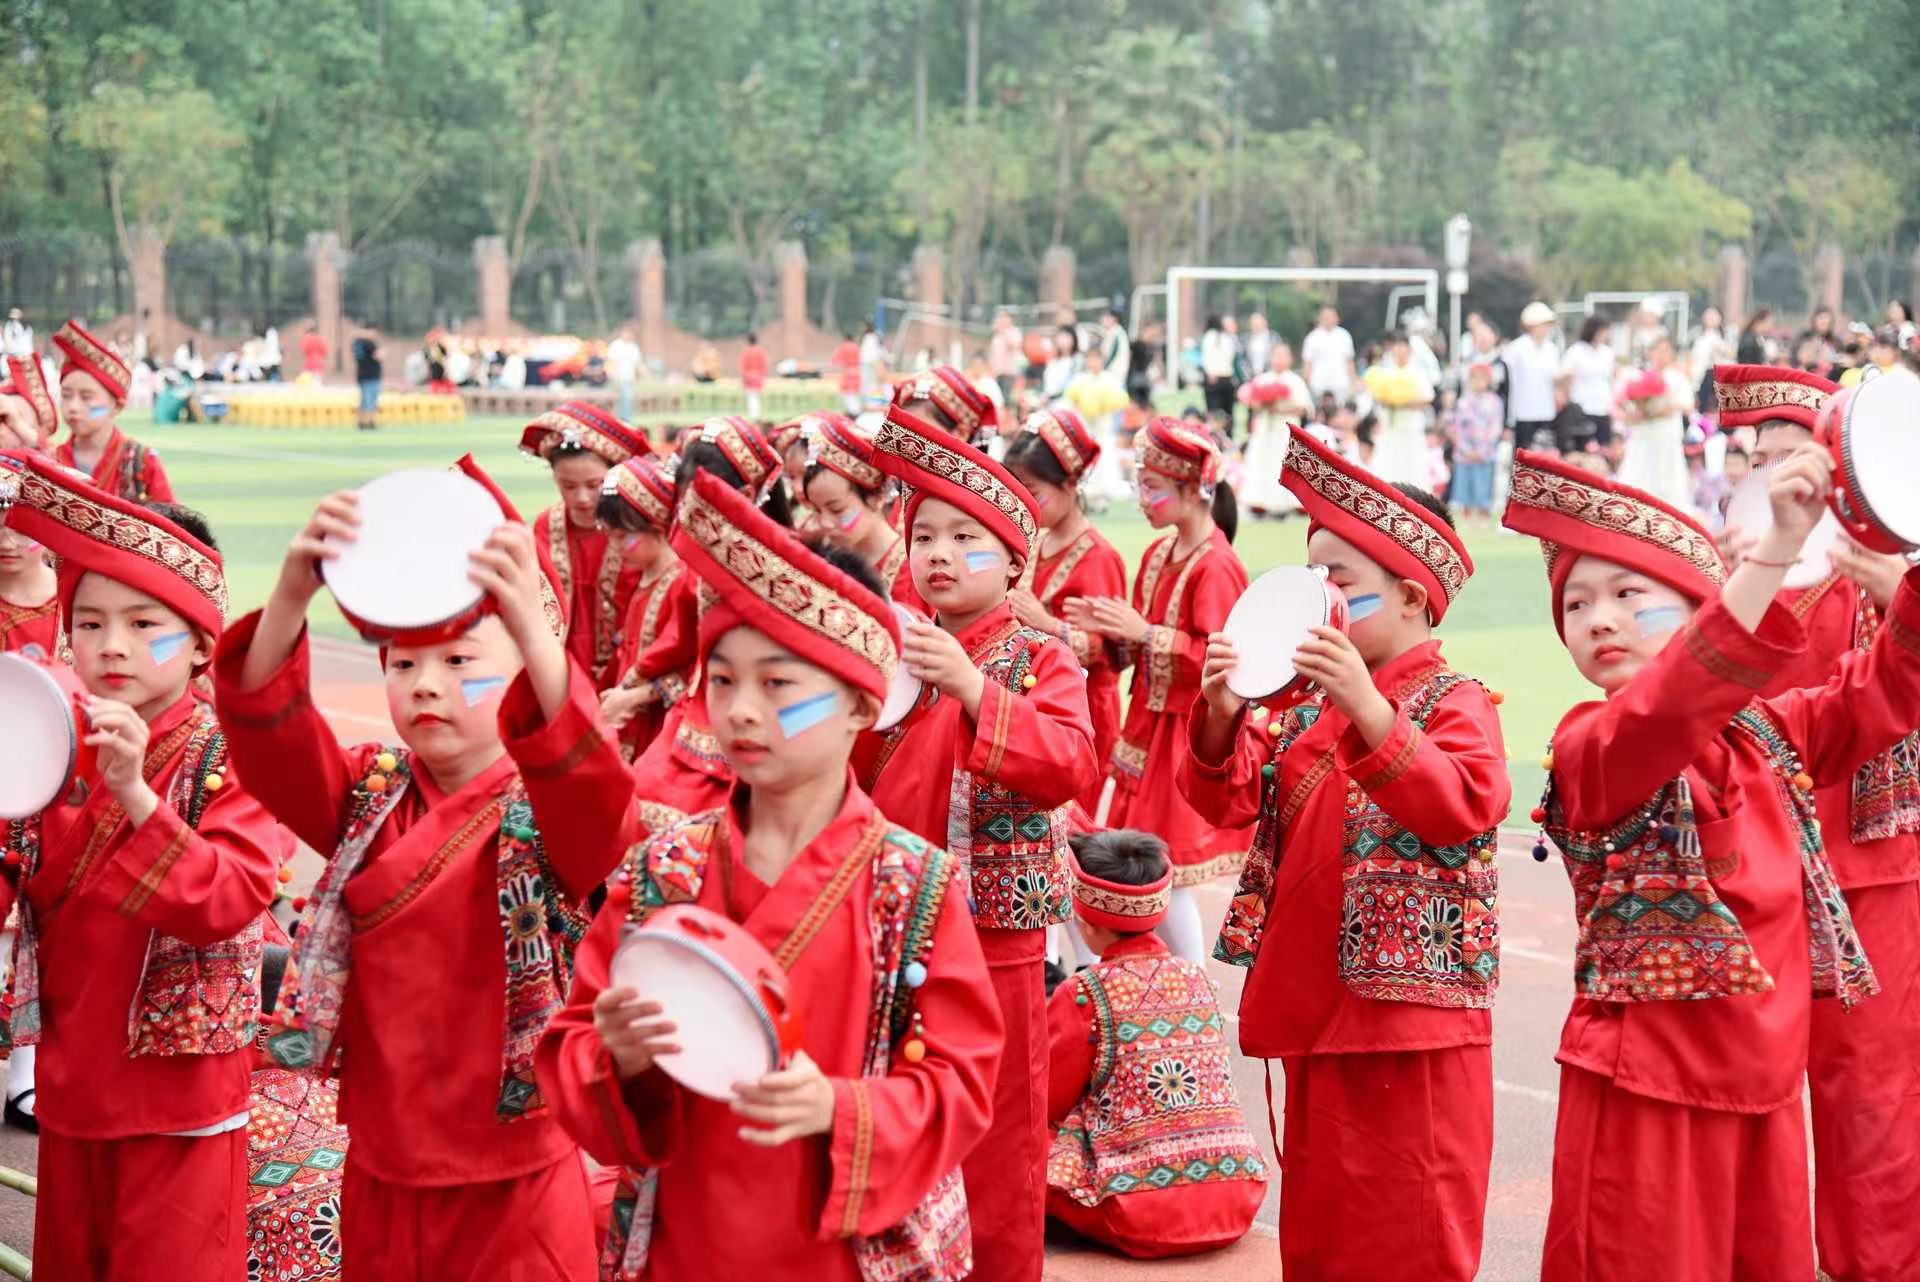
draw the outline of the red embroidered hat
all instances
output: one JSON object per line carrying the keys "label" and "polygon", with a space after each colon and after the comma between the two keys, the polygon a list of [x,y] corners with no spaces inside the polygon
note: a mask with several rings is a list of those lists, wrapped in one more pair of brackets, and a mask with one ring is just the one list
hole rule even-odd
{"label": "red embroidered hat", "polygon": [[[542,575],[541,597],[543,614],[556,637],[565,640],[569,624],[568,611],[556,571],[544,555],[540,560]],[[495,480],[485,471],[469,452],[455,463],[454,468],[478,483],[492,495],[506,520],[518,524],[525,524],[523,517]],[[405,639],[397,639],[396,643],[406,644]]]}
{"label": "red embroidered hat", "polygon": [[73,599],[80,577],[94,571],[155,598],[210,635],[217,638],[223,629],[228,597],[220,555],[174,523],[143,506],[96,488],[88,479],[41,456],[18,451],[0,452],[0,512],[7,524],[47,547],[60,558],[58,590],[63,619],[70,625]]}
{"label": "red embroidered hat", "polygon": [[718,476],[701,471],[682,498],[673,547],[716,598],[699,616],[700,663],[719,639],[734,627],[747,626],[763,633],[802,658],[884,701],[899,657],[899,625],[890,604],[813,552]]}
{"label": "red embroidered hat", "polygon": [[891,404],[898,406],[917,400],[929,401],[940,411],[951,431],[970,442],[983,427],[997,426],[997,413],[993,402],[969,382],[960,371],[949,365],[940,365],[912,376],[895,386]]}
{"label": "red embroidered hat", "polygon": [[1209,437],[1176,419],[1164,416],[1154,416],[1136,433],[1134,444],[1136,465],[1182,483],[1194,483],[1205,489],[1217,483],[1220,467],[1219,454]]}
{"label": "red embroidered hat", "polygon": [[791,447],[805,436],[807,416],[772,428],[766,434],[770,442],[783,458]]}
{"label": "red embroidered hat", "polygon": [[1473,563],[1457,532],[1418,503],[1412,502],[1395,487],[1352,464],[1297,425],[1289,425],[1290,440],[1280,481],[1299,498],[1310,520],[1308,535],[1320,528],[1327,528],[1399,577],[1421,583],[1427,589],[1429,616],[1438,624],[1473,572]]}
{"label": "red embroidered hat", "polygon": [[742,416],[723,416],[705,421],[698,430],[700,439],[714,444],[737,472],[756,506],[765,500],[783,469],[781,454],[758,428]]}
{"label": "red embroidered hat", "polygon": [[920,502],[929,496],[951,504],[972,516],[1024,560],[1038,540],[1038,506],[1031,493],[1000,464],[962,440],[932,426],[895,404],[890,406],[875,439],[875,462],[913,491],[903,517],[909,530]]}
{"label": "red embroidered hat", "polygon": [[53,397],[44,377],[44,371],[37,356],[29,356],[25,358],[7,357],[8,382],[0,390],[24,399],[32,406],[43,443],[58,427],[58,416]]}
{"label": "red embroidered hat", "polygon": [[131,377],[131,369],[116,353],[70,318],[53,336],[52,341],[65,357],[60,374],[61,381],[75,371],[87,373],[96,378],[114,399],[117,405],[125,406]]}
{"label": "red embroidered hat", "polygon": [[1143,885],[1130,885],[1102,879],[1086,873],[1070,845],[1069,856],[1072,879],[1072,895],[1076,912],[1091,924],[1127,934],[1143,933],[1155,929],[1164,918],[1169,907],[1173,868],[1168,864],[1159,879]]}
{"label": "red embroidered hat", "polygon": [[674,478],[657,459],[649,456],[636,456],[610,469],[603,483],[603,493],[618,495],[627,506],[661,533],[671,529],[675,500]]}
{"label": "red embroidered hat", "polygon": [[1718,407],[1718,421],[1723,429],[1781,419],[1814,430],[1817,412],[1838,389],[1840,385],[1809,372],[1776,366],[1722,364],[1714,366],[1714,378]]}
{"label": "red embroidered hat", "polygon": [[519,447],[526,453],[547,460],[557,448],[564,446],[584,448],[602,459],[611,467],[631,457],[651,453],[651,447],[645,435],[624,423],[612,414],[588,402],[576,400],[563,403],[538,417],[523,430]]}
{"label": "red embroidered hat", "polygon": [[799,422],[806,434],[809,465],[817,463],[837,473],[862,490],[876,491],[885,483],[885,476],[874,460],[875,449],[872,439],[860,431],[852,420],[841,414],[823,413],[803,417]]}
{"label": "red embroidered hat", "polygon": [[1093,466],[1101,452],[1101,447],[1078,413],[1064,406],[1036,411],[1024,421],[1023,430],[1039,435],[1069,478],[1077,478]]}
{"label": "red embroidered hat", "polygon": [[1564,637],[1561,601],[1563,588],[1576,560],[1587,554],[1637,570],[1700,602],[1714,595],[1725,581],[1726,570],[1711,534],[1692,517],[1639,490],[1543,453],[1523,450],[1516,453],[1509,501],[1502,522],[1507,528],[1539,539],[1548,569],[1556,627]]}

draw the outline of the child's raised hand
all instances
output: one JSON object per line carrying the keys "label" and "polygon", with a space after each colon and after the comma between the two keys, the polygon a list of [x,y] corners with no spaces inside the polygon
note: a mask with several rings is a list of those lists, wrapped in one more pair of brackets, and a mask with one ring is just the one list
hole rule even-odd
{"label": "child's raised hand", "polygon": [[544,577],[530,529],[519,522],[506,522],[495,528],[483,546],[469,556],[469,579],[492,596],[502,621],[523,655],[543,637],[552,638],[542,605],[541,588]]}
{"label": "child's raised hand", "polygon": [[1227,688],[1227,678],[1238,667],[1239,659],[1236,648],[1223,632],[1209,635],[1202,671],[1201,692],[1211,711],[1224,720],[1233,720],[1245,707],[1248,701]]}
{"label": "child's raised hand", "polygon": [[1830,554],[1833,568],[1864,588],[1882,610],[1889,608],[1899,584],[1911,568],[1909,562],[1901,556],[1878,553],[1864,547],[1851,538],[1846,538]]}
{"label": "child's raised hand", "polygon": [[1797,558],[1806,538],[1824,514],[1828,497],[1833,488],[1833,458],[1826,448],[1806,441],[1770,472],[1768,490],[1774,525],[1772,532],[1760,541],[1763,559],[1792,561]]}
{"label": "child's raised hand", "polygon": [[88,727],[83,742],[95,750],[100,779],[134,824],[142,823],[158,804],[158,799],[145,779],[143,767],[149,740],[149,727],[135,709],[125,703],[93,696],[86,703]]}
{"label": "child's raised hand", "polygon": [[338,554],[338,544],[353,542],[358,536],[360,524],[357,491],[345,490],[329,495],[321,501],[305,526],[295,535],[288,548],[274,594],[285,603],[303,610],[322,585],[320,566]]}
{"label": "child's raised hand", "polygon": [[984,677],[955,637],[935,624],[915,620],[904,625],[901,659],[915,678],[962,702],[970,711],[976,707],[984,685]]}
{"label": "child's raised hand", "polygon": [[595,1000],[593,1010],[594,1027],[621,1077],[630,1078],[648,1071],[660,1056],[677,1052],[680,1048],[674,1040],[678,1028],[673,1022],[662,1017],[663,1008],[659,1002],[641,1000],[632,988],[611,987],[602,991]]}
{"label": "child's raised hand", "polygon": [[761,1127],[741,1127],[739,1134],[742,1140],[765,1147],[776,1147],[796,1139],[832,1131],[835,1103],[832,1083],[804,1051],[798,1051],[787,1068],[769,1073],[757,1082],[736,1084],[732,1111],[739,1116],[765,1125]]}
{"label": "child's raised hand", "polygon": [[1325,691],[1328,701],[1356,724],[1385,704],[1391,720],[1391,706],[1377,688],[1364,660],[1348,636],[1335,627],[1322,626],[1311,629],[1309,637],[1295,653],[1294,669]]}

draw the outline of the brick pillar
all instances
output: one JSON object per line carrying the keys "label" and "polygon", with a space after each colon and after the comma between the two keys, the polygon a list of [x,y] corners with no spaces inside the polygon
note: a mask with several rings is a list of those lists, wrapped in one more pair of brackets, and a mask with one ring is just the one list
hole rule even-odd
{"label": "brick pillar", "polygon": [[1745,249],[1738,245],[1726,245],[1719,253],[1719,283],[1717,303],[1721,311],[1724,323],[1737,330],[1745,321],[1749,291],[1749,262]]}
{"label": "brick pillar", "polygon": [[[344,311],[343,277],[348,255],[341,248],[337,232],[315,232],[308,234],[306,252],[309,266],[314,323],[329,350],[327,373],[338,375],[345,371],[347,340]],[[297,343],[283,343],[290,354],[296,351]]]}
{"label": "brick pillar", "polygon": [[1071,308],[1075,295],[1076,258],[1073,249],[1064,245],[1052,245],[1045,251],[1040,266],[1040,302],[1063,308]]}
{"label": "brick pillar", "polygon": [[1815,259],[1815,287],[1811,307],[1826,306],[1839,313],[1843,302],[1845,259],[1840,247],[1830,242],[1820,246]]}
{"label": "brick pillar", "polygon": [[166,293],[165,245],[155,228],[140,223],[129,230],[130,256],[129,267],[132,280],[134,314],[137,329],[143,317],[147,319],[150,352],[158,359],[168,359],[180,339],[181,326],[170,313]]}
{"label": "brick pillar", "polygon": [[474,253],[477,275],[477,293],[482,334],[491,337],[505,336],[511,328],[511,275],[504,238],[497,236],[485,236],[474,240]]}
{"label": "brick pillar", "polygon": [[1920,298],[1920,246],[1916,246],[1910,258],[1910,285],[1905,300],[1909,308],[1920,306],[1915,300]]}
{"label": "brick pillar", "polygon": [[634,320],[643,356],[648,362],[665,361],[667,334],[665,260],[662,244],[658,239],[651,238],[630,243],[624,258],[633,276]]}
{"label": "brick pillar", "polygon": [[775,359],[798,358],[803,356],[807,329],[807,284],[808,260],[803,244],[786,240],[775,247],[775,258],[778,276],[778,302],[779,326],[772,345]]}
{"label": "brick pillar", "polygon": [[[947,304],[945,292],[945,254],[939,246],[923,244],[915,250],[912,259],[915,303],[926,311],[938,314],[943,312]],[[948,348],[952,341],[954,331],[946,324],[929,321],[924,328],[924,338],[919,342],[910,342],[910,346],[917,348],[922,343],[933,351],[936,363],[948,361]],[[910,362],[913,353],[909,351],[905,356]]]}

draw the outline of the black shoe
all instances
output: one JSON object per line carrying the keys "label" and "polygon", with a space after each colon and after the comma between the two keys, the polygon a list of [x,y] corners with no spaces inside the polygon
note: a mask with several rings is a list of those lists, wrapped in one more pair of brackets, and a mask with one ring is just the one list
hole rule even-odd
{"label": "black shoe", "polygon": [[30,1088],[18,1096],[10,1097],[4,1102],[4,1123],[37,1136],[40,1129],[35,1115],[21,1108],[21,1102],[29,1099],[35,1095],[34,1089]]}

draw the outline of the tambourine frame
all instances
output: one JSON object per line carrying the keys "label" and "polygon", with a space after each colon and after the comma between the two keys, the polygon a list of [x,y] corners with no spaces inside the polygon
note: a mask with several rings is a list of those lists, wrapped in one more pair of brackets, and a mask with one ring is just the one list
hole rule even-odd
{"label": "tambourine frame", "polygon": [[1828,496],[1828,506],[1850,536],[1864,547],[1883,554],[1902,555],[1913,553],[1920,545],[1905,540],[1892,532],[1891,526],[1876,512],[1868,498],[1853,447],[1852,418],[1860,393],[1871,384],[1864,384],[1848,391],[1824,407],[1815,432],[1815,439],[1833,458],[1837,472],[1833,490]]}
{"label": "tambourine frame", "polygon": [[[713,949],[679,929],[648,930],[636,925],[629,925],[625,933],[626,939],[643,938],[650,943],[661,943],[689,954],[712,967],[745,1002],[764,1036],[769,1072],[779,1067],[783,1059],[778,1031],[764,995],[732,962]],[[702,1088],[682,1079],[674,1070],[675,1056],[662,1056],[657,1063],[661,1070],[689,1089],[710,1098],[730,1100],[733,1095],[710,1095]]]}

